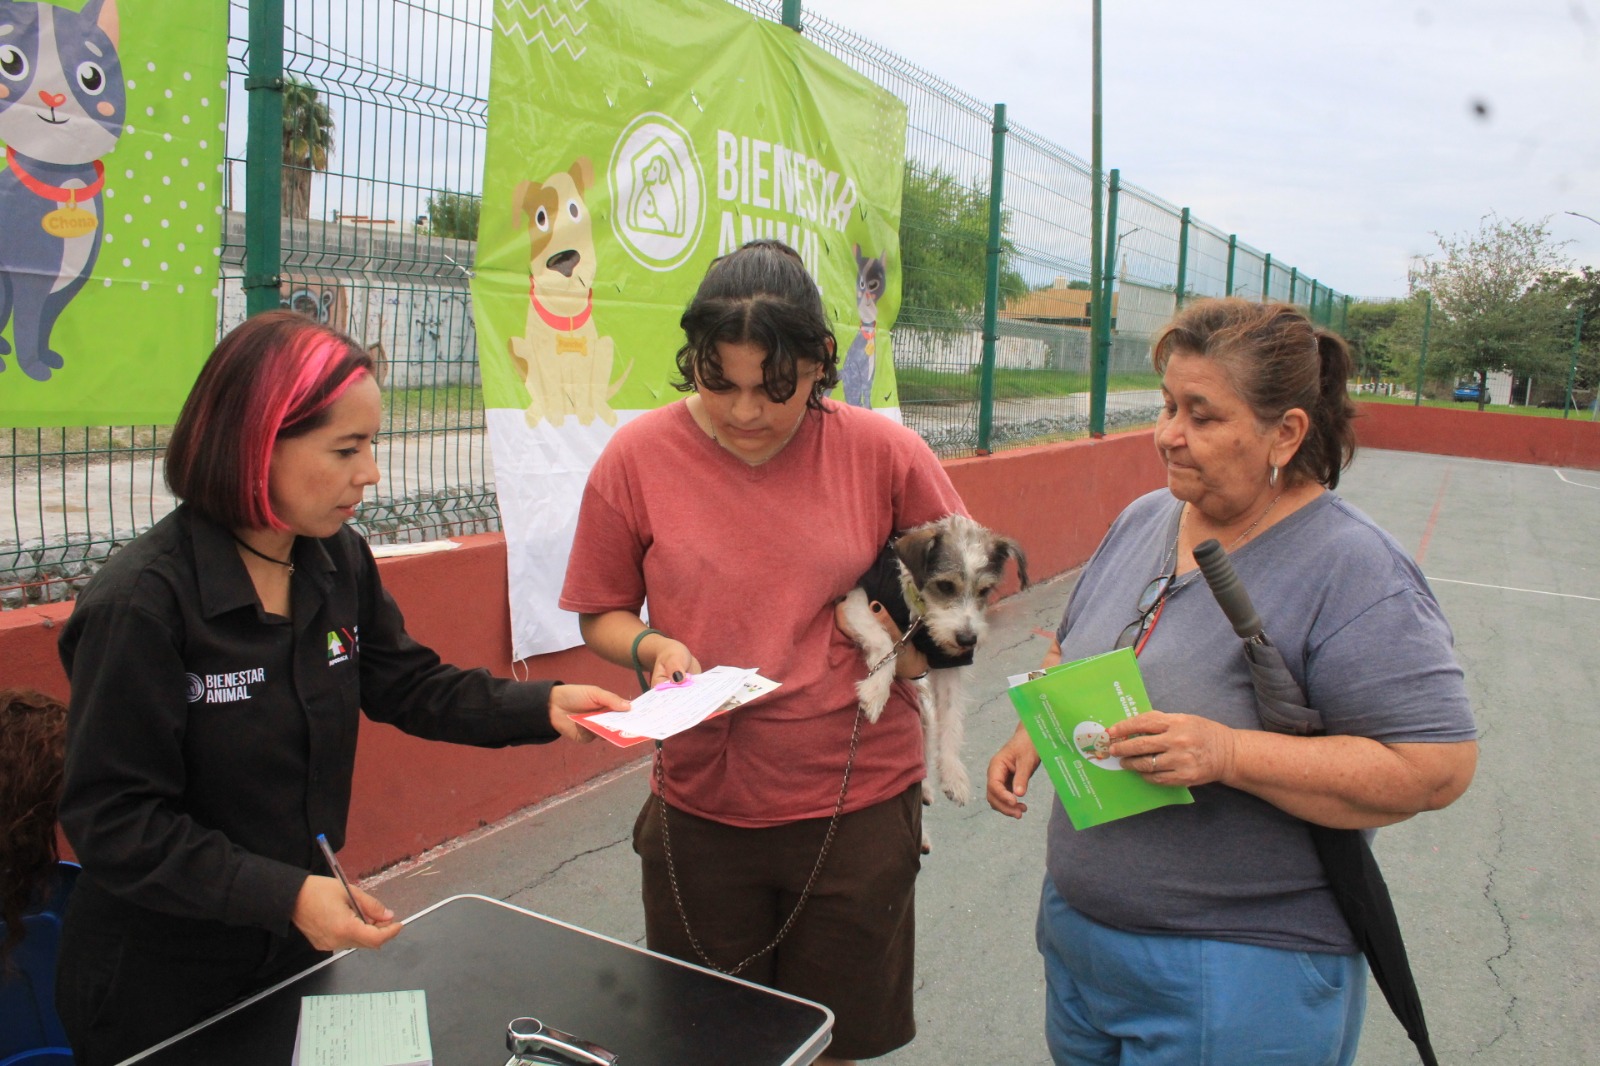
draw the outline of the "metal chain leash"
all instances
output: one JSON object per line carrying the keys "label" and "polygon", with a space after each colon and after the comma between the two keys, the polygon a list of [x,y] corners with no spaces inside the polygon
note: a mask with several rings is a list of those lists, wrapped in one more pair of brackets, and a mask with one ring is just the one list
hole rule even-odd
{"label": "metal chain leash", "polygon": [[672,895],[686,934],[696,954],[705,966],[731,976],[737,975],[759,958],[775,949],[791,929],[811,894],[833,842],[846,797],[850,775],[857,752],[863,713],[858,705],[840,791],[818,858],[794,908],[771,942],[731,968],[724,968],[712,960],[692,931],[682,898],[671,849],[665,797],[664,752],[662,742],[657,741],[654,771],[664,850]]}

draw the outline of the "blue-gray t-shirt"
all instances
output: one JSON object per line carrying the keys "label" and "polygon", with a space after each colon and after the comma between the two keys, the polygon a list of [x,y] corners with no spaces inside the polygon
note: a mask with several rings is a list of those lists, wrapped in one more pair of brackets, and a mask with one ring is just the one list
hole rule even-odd
{"label": "blue-gray t-shirt", "polygon": [[[1458,742],[1477,738],[1448,624],[1419,569],[1396,541],[1351,505],[1330,491],[1263,532],[1230,556],[1266,630],[1331,734],[1359,735],[1385,743]],[[1352,953],[1356,947],[1331,895],[1305,823],[1253,795],[1216,784],[1193,788],[1194,804],[1166,807],[1082,831],[1074,830],[1058,801],[1049,826],[1048,872],[1066,903],[1105,925],[1139,933],[1187,935],[1293,950]],[[1240,729],[1260,729],[1242,644],[1199,574],[1180,575],[1138,663],[1154,708],[1167,712],[1201,715]],[[1058,635],[1064,662],[1111,650],[1124,628],[1138,617],[1136,602],[1145,586],[1168,567],[1180,504],[1164,488],[1136,500],[1120,515],[1089,562],[1069,601]]]}

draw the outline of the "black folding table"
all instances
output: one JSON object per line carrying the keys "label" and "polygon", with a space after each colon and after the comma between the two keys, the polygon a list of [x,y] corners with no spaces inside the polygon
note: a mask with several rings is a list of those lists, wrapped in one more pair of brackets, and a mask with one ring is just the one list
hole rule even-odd
{"label": "black folding table", "polygon": [[821,1005],[658,954],[482,896],[462,895],[444,900],[407,919],[405,931],[379,951],[346,951],[127,1061],[154,1066],[227,1063],[231,1066],[287,1066],[291,1059],[303,996],[424,989],[435,1066],[504,1066],[506,1025],[522,1015],[599,1044],[619,1056],[619,1066],[802,1066],[813,1061],[828,1045],[834,1015]]}

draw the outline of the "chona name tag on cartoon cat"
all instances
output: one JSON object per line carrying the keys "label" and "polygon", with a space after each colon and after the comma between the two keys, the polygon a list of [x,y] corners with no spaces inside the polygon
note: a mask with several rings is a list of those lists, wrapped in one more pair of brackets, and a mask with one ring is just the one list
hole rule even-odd
{"label": "chona name tag on cartoon cat", "polygon": [[56,237],[66,239],[84,236],[95,231],[99,225],[96,215],[70,204],[47,213],[41,221],[42,228],[48,233]]}

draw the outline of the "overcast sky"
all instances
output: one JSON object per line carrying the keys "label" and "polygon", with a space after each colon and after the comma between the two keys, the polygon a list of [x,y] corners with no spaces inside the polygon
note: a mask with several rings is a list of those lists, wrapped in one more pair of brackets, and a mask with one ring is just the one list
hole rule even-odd
{"label": "overcast sky", "polygon": [[[1221,230],[1356,297],[1404,295],[1410,258],[1437,251],[1436,232],[1451,236],[1474,232],[1485,213],[1530,221],[1550,216],[1550,231],[1577,263],[1600,267],[1600,224],[1564,213],[1573,210],[1600,220],[1600,0],[1357,0],[1311,5],[1283,0],[1104,0],[1104,165]],[[1086,159],[1090,157],[1091,5],[1085,0],[803,0],[805,8],[901,55],[983,101],[1007,103],[1009,117]]]}

